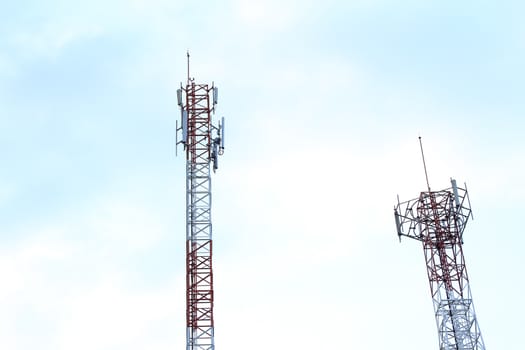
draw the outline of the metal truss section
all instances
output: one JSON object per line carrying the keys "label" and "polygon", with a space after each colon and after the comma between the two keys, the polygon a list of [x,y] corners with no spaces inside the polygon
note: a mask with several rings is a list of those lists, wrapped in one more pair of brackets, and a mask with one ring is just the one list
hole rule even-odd
{"label": "metal truss section", "polygon": [[438,330],[440,350],[484,350],[485,348],[479,327],[476,319],[462,247],[464,230],[468,219],[472,216],[467,190],[457,187],[456,182],[451,179],[452,187],[447,190],[422,192],[418,198],[397,204],[395,208],[395,219],[399,238],[405,236],[422,242],[430,287]]}
{"label": "metal truss section", "polygon": [[211,115],[212,109],[210,105],[210,93],[212,89],[206,84],[196,84],[191,80],[187,85],[185,90],[186,94],[186,109],[188,117],[187,124],[187,141],[186,145],[187,155],[187,160],[192,164],[198,164],[205,165],[210,163],[210,155],[212,139],[211,138]]}
{"label": "metal truss section", "polygon": [[441,341],[440,349],[485,349],[479,328],[475,317],[472,299],[464,299],[450,299],[442,300],[439,304],[435,306],[439,337]]}
{"label": "metal truss section", "polygon": [[187,264],[188,268],[187,277],[187,349],[214,350],[213,296],[212,250],[212,240],[203,241],[200,242],[187,241]]}
{"label": "metal truss section", "polygon": [[[435,233],[439,223],[432,217],[421,217],[418,208],[430,205],[430,209],[432,213],[436,210],[437,217],[449,223],[452,219],[455,230],[450,238],[454,238],[458,237],[462,240],[463,231],[469,218],[472,216],[470,206],[470,202],[467,190],[457,187],[455,180],[451,179],[452,187],[441,191],[421,192],[420,197],[404,202],[398,202],[395,208],[395,212],[397,231],[399,237],[404,236],[418,240],[423,241],[427,238],[436,238],[431,236]],[[439,201],[439,205],[431,206],[434,201]],[[422,226],[424,224],[427,231],[423,232]],[[426,238],[425,233],[430,236]]]}
{"label": "metal truss section", "polygon": [[187,158],[186,177],[186,207],[187,221],[186,229],[187,245],[186,249],[187,257],[187,342],[186,346],[187,350],[214,350],[214,331],[213,308],[214,297],[212,263],[211,191],[210,165],[212,145],[213,141],[211,137],[211,118],[210,93],[212,89],[208,85],[196,84],[190,79],[185,89],[186,97],[186,103],[183,109],[183,123],[185,127],[183,138],[185,145]]}
{"label": "metal truss section", "polygon": [[187,227],[186,231],[187,235],[187,240],[198,241],[212,239],[211,212],[211,191],[210,187],[211,183],[209,163],[205,164],[193,164],[188,162],[187,167],[187,221]]}

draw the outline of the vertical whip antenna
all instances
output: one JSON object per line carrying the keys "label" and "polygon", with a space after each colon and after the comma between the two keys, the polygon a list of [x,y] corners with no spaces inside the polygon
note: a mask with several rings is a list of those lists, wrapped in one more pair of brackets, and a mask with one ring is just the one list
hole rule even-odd
{"label": "vertical whip antenna", "polygon": [[187,52],[187,80],[189,83],[190,79],[190,58],[189,49]]}
{"label": "vertical whip antenna", "polygon": [[428,177],[428,176],[425,159],[423,149],[422,143],[422,139],[420,135],[419,138],[419,140],[422,157],[424,167],[425,175],[427,186],[428,192],[432,191],[430,189],[430,187]]}

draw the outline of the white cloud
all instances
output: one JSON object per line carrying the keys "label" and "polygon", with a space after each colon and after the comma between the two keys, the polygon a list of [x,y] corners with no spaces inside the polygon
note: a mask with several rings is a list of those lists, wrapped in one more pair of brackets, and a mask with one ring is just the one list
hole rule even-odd
{"label": "white cloud", "polygon": [[47,264],[62,261],[71,256],[73,248],[65,242],[56,240],[57,236],[61,235],[61,229],[46,229],[38,231],[32,239],[21,241],[13,247],[9,246],[4,246],[0,258],[0,275],[5,284],[0,290],[0,299],[6,301],[20,293],[24,292],[25,288],[36,282],[42,282],[41,275],[44,271]]}
{"label": "white cloud", "polygon": [[130,349],[159,345],[161,349],[166,348],[176,342],[182,342],[170,330],[174,327],[183,328],[182,322],[184,313],[182,301],[184,293],[182,280],[175,284],[162,289],[140,292],[135,292],[123,287],[118,276],[107,276],[111,279],[104,280],[84,291],[80,291],[65,298],[60,313],[60,331],[58,343],[58,349],[119,349],[123,347]]}
{"label": "white cloud", "polygon": [[0,317],[0,344],[1,348],[24,349],[26,344],[38,337],[41,332],[37,329],[31,330],[32,326],[44,320],[40,329],[45,329],[54,323],[54,316],[60,309],[60,297],[64,294],[60,288],[64,285],[56,280],[56,271],[70,260],[75,248],[55,237],[60,234],[59,229],[46,229],[39,232],[36,237],[22,241],[14,246],[4,246],[0,254],[0,277],[2,281],[2,287],[0,291],[0,307],[3,311]]}
{"label": "white cloud", "polygon": [[139,202],[138,198],[127,198],[123,194],[116,196],[105,197],[98,199],[96,204],[92,207],[83,220],[84,224],[81,230],[89,235],[93,235],[94,239],[103,241],[110,250],[118,246],[120,250],[124,249],[129,252],[133,252],[147,250],[159,242],[169,231],[167,224],[166,219],[157,214],[151,206],[147,204]]}
{"label": "white cloud", "polygon": [[41,349],[117,349],[124,345],[127,349],[144,348],[157,344],[159,349],[166,349],[174,343],[184,342],[173,332],[172,327],[181,328],[180,337],[184,337],[184,292],[182,275],[175,283],[170,280],[174,274],[164,272],[167,281],[153,286],[131,273],[122,262],[137,267],[135,254],[154,251],[155,246],[166,232],[162,232],[149,208],[136,206],[130,200],[125,204],[118,200],[106,198],[107,202],[96,202],[91,210],[82,217],[66,217],[70,212],[60,219],[51,221],[47,227],[24,226],[26,239],[3,247],[0,256],[0,277],[3,282],[0,291],[0,308],[5,311],[0,316],[0,347],[21,350],[41,344]]}
{"label": "white cloud", "polygon": [[86,27],[75,25],[65,25],[61,23],[46,23],[40,28],[36,28],[31,32],[22,31],[14,35],[11,41],[14,46],[30,57],[43,57],[49,59],[54,59],[61,54],[62,51],[70,45],[80,40],[94,38],[102,34],[102,29],[94,25]]}
{"label": "white cloud", "polygon": [[277,32],[286,28],[293,27],[302,17],[310,6],[310,1],[279,1],[273,0],[269,1],[259,0],[254,1],[240,0],[235,0],[232,4],[235,13],[243,25],[259,28],[257,29],[270,32]]}

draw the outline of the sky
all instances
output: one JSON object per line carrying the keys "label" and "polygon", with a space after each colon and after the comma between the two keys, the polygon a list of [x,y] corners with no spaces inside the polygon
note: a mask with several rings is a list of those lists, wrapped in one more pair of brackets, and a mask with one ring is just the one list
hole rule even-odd
{"label": "sky", "polygon": [[477,317],[487,348],[522,349],[523,279],[525,235],[519,223],[525,198],[524,83],[525,42],[524,3],[516,1],[267,0],[227,0],[215,3],[159,0],[25,0],[0,3],[0,311],[0,348],[14,350],[59,350],[176,349],[185,347],[185,158],[175,153],[175,122],[180,116],[175,92],[186,79],[186,51],[191,51],[191,75],[200,83],[214,83],[220,89],[216,117],[226,117],[225,153],[213,178],[215,337],[216,349],[395,349],[414,350],[438,348],[438,339],[421,243],[407,239],[399,243],[392,211],[398,194],[402,200],[415,199],[426,186],[418,140],[422,136],[431,189],[448,188],[450,176],[468,187],[474,218],[466,227],[463,246]]}

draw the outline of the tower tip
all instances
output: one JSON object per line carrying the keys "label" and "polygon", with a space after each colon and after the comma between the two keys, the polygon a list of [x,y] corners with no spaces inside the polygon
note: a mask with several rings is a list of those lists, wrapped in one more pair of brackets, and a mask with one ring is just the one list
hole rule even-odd
{"label": "tower tip", "polygon": [[422,142],[422,138],[423,137],[419,136],[419,140],[422,157],[425,174],[426,181],[427,185],[428,192],[430,192],[431,191],[429,183],[428,176],[425,159],[423,149]]}
{"label": "tower tip", "polygon": [[189,48],[187,51],[187,80],[189,83],[190,79],[190,57]]}

